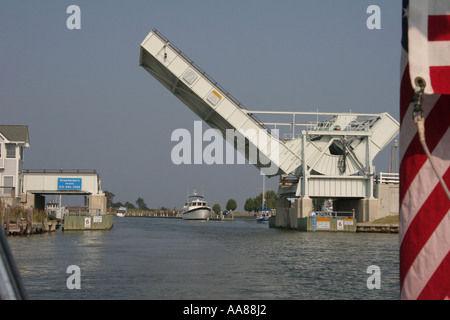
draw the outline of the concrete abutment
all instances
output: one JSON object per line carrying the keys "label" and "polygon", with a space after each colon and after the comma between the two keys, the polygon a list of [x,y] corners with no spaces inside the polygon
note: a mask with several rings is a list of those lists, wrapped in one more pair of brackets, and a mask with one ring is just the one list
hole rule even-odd
{"label": "concrete abutment", "polygon": [[[380,184],[375,186],[375,194],[378,198],[350,199],[339,198],[333,200],[333,212],[346,212],[346,218],[351,217],[353,210],[355,214],[354,219],[355,223],[370,222],[385,217],[398,215],[399,210],[398,205],[398,184]],[[313,210],[312,199],[307,197],[302,197],[290,199],[282,197],[277,201],[276,210],[276,216],[272,218],[270,227],[276,228],[297,229],[311,231],[301,227],[306,222],[302,220],[310,217]],[[333,220],[330,225],[333,226]],[[347,226],[350,223],[345,222]]]}

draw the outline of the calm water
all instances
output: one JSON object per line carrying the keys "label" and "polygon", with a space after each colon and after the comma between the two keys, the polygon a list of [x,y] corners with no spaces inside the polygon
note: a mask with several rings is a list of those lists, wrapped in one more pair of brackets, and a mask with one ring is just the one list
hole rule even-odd
{"label": "calm water", "polygon": [[[223,300],[256,299],[286,300],[291,299],[398,299],[399,293],[398,258],[398,235],[382,234],[311,233],[269,228],[267,224],[259,224],[252,220],[238,219],[233,222],[202,222],[155,218],[127,217],[115,219],[114,228],[108,231],[91,231],[79,232],[58,230],[54,233],[27,237],[9,237],[9,243],[30,299],[219,299]],[[66,268],[71,265],[78,265],[81,271],[81,289],[68,290],[66,283],[69,276]],[[366,283],[368,278],[367,267],[377,265],[381,270],[381,289],[368,290]]]}

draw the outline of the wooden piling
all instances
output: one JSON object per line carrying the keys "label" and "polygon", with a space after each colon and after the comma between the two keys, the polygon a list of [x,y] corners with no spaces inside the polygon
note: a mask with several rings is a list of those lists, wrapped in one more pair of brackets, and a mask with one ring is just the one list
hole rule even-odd
{"label": "wooden piling", "polygon": [[10,227],[10,209],[9,205],[6,209],[6,234],[9,235]]}
{"label": "wooden piling", "polygon": [[26,234],[29,235],[30,235],[32,231],[33,209],[31,208],[29,208],[28,212],[27,221],[27,225]]}
{"label": "wooden piling", "polygon": [[22,235],[25,231],[23,227],[23,222],[22,224],[23,218],[23,216],[21,210],[20,213],[18,217],[16,219],[16,229],[19,235]]}

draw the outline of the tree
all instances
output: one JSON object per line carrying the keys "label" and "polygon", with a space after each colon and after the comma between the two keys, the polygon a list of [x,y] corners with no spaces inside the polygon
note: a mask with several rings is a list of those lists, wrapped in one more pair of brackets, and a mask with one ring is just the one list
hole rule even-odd
{"label": "tree", "polygon": [[120,200],[119,202],[116,202],[112,204],[112,207],[117,208],[124,206],[122,202],[121,204]]}
{"label": "tree", "polygon": [[258,195],[253,199],[254,203],[254,211],[257,212],[257,211],[262,209],[262,193],[261,193]]}
{"label": "tree", "polygon": [[[265,199],[264,199],[266,206],[267,209],[275,209],[276,207],[276,200],[278,199],[277,194],[272,190],[270,190],[265,193]],[[258,194],[254,199],[253,198],[255,207],[254,210],[255,212],[263,208],[263,204],[262,193]]]}
{"label": "tree", "polygon": [[245,203],[244,206],[244,210],[248,212],[249,213],[255,210],[255,204],[253,198],[248,198]]}
{"label": "tree", "polygon": [[149,210],[144,200],[140,197],[136,200],[136,204],[137,204],[139,209],[142,210]]}
{"label": "tree", "polygon": [[270,190],[266,192],[265,198],[266,208],[269,209],[275,209],[276,207],[276,200],[278,199],[277,194],[272,190]]}
{"label": "tree", "polygon": [[124,205],[127,209],[135,209],[135,206],[131,203],[127,201]]}
{"label": "tree", "polygon": [[312,200],[313,206],[313,210],[317,211],[321,211],[322,210],[322,206],[323,206],[326,199],[324,198],[315,198],[313,199]]}
{"label": "tree", "polygon": [[213,210],[216,214],[220,214],[221,210],[221,208],[219,204],[214,204],[213,206]]}
{"label": "tree", "polygon": [[234,211],[237,207],[237,204],[235,200],[233,199],[229,199],[226,205],[226,209],[230,211]]}
{"label": "tree", "polygon": [[109,207],[113,207],[114,205],[113,200],[115,196],[115,194],[111,192],[105,190],[104,192],[105,196],[107,199],[107,205],[108,209]]}

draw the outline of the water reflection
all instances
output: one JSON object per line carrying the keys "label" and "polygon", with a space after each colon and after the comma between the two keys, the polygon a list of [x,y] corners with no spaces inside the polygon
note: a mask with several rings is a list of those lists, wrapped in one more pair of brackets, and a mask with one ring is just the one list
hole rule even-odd
{"label": "water reflection", "polygon": [[[116,219],[115,226],[110,231],[66,232],[57,231],[55,234],[8,238],[30,298],[35,299],[242,299],[398,299],[398,235],[381,234],[309,233],[269,228],[254,221],[238,220],[234,222],[202,222],[166,219],[130,218]],[[368,290],[366,286],[367,275],[366,270],[369,265],[378,265],[382,271],[381,290]],[[81,268],[81,290],[70,290],[66,288],[67,267],[74,264]]]}

